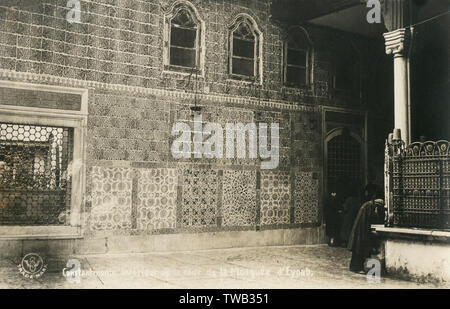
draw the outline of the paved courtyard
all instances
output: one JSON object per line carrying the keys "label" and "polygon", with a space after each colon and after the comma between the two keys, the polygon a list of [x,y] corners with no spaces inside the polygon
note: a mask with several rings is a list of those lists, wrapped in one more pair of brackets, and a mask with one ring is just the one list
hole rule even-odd
{"label": "paved courtyard", "polygon": [[74,256],[80,261],[82,272],[79,284],[68,282],[62,274],[63,260],[57,268],[49,265],[49,269],[40,279],[26,279],[18,272],[17,261],[4,259],[0,261],[0,288],[199,288],[365,288],[423,288],[448,287],[404,281],[388,278],[382,278],[380,283],[368,283],[364,274],[354,274],[347,269],[351,253],[343,248],[328,247],[324,244],[314,246],[265,247],[162,253]]}

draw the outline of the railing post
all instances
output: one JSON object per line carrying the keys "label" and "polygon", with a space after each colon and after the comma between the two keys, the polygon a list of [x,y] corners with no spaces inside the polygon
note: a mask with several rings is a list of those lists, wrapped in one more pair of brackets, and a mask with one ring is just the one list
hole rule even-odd
{"label": "railing post", "polygon": [[[386,210],[385,225],[389,227],[393,225],[393,216],[392,193],[392,162],[391,157],[392,151],[391,146],[389,141],[386,141],[385,150],[384,174],[385,176],[385,206]],[[390,134],[390,140],[392,136]]]}

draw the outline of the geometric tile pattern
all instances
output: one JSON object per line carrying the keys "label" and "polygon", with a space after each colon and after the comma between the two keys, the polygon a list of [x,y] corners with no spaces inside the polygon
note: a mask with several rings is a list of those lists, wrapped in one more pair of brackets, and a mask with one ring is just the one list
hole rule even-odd
{"label": "geometric tile pattern", "polygon": [[256,172],[254,171],[238,170],[240,171],[232,170],[225,170],[223,178],[223,192],[222,215],[222,226],[248,226],[255,225],[256,217]]}
{"label": "geometric tile pattern", "polygon": [[115,168],[93,167],[92,172],[92,193],[91,227],[94,230],[107,230],[130,229],[131,225],[132,188],[132,169],[126,168]]}
{"label": "geometric tile pattern", "polygon": [[176,169],[164,168],[155,168],[153,169],[139,169],[139,173],[137,193],[137,228],[140,230],[153,230],[169,228],[175,228],[176,222],[177,181]]}
{"label": "geometric tile pattern", "polygon": [[217,171],[208,169],[189,168],[184,170],[183,174],[181,216],[181,221],[183,226],[194,227],[201,227],[216,226],[216,220],[218,193],[218,175]]}
{"label": "geometric tile pattern", "polygon": [[295,223],[315,223],[318,221],[319,195],[319,183],[318,179],[313,179],[313,172],[297,172],[295,178],[294,209],[295,209],[294,213]]}
{"label": "geometric tile pattern", "polygon": [[289,172],[277,171],[265,172],[261,171],[261,225],[288,224],[290,223],[290,176]]}

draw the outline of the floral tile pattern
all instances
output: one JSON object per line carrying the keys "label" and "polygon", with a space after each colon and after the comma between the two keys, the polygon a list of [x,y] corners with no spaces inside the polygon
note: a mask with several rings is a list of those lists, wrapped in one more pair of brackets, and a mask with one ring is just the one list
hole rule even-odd
{"label": "floral tile pattern", "polygon": [[287,172],[277,171],[275,172],[261,172],[261,225],[290,224],[290,174]]}
{"label": "floral tile pattern", "polygon": [[126,168],[113,168],[93,167],[92,174],[92,197],[91,201],[92,205],[91,216],[91,228],[95,230],[106,230],[131,229],[132,186],[132,169]]}
{"label": "floral tile pattern", "polygon": [[137,194],[137,228],[140,230],[152,230],[172,228],[176,228],[176,212],[177,190],[177,180],[176,169],[159,168],[153,169],[143,169],[139,171],[139,176]]}
{"label": "floral tile pattern", "polygon": [[294,196],[295,202],[295,209],[294,213],[295,223],[316,223],[318,219],[319,205],[319,186],[318,179],[313,179],[313,172],[300,172],[296,174],[295,181],[295,192]]}
{"label": "floral tile pattern", "polygon": [[255,225],[256,221],[256,171],[245,171],[241,170],[237,171],[233,170],[224,170],[223,187],[222,220],[222,226],[248,226]]}

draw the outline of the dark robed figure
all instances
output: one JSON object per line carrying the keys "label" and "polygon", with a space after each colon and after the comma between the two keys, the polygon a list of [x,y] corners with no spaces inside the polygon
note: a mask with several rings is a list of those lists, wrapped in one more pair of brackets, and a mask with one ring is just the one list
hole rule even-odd
{"label": "dark robed figure", "polygon": [[365,259],[370,257],[372,252],[377,246],[376,240],[371,233],[371,224],[382,224],[384,221],[384,201],[380,199],[369,201],[364,203],[359,210],[352,228],[349,239],[347,248],[352,251],[352,258],[350,264],[350,271],[359,272],[364,270],[364,265]]}

